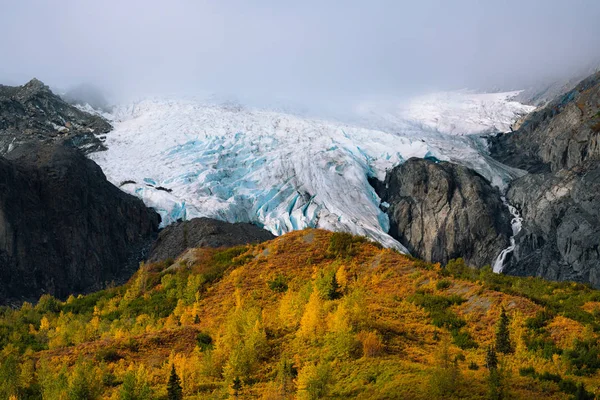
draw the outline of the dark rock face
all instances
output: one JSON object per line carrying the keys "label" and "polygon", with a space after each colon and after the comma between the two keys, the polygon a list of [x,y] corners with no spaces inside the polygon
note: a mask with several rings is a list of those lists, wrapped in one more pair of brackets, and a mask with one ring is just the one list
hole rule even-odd
{"label": "dark rock face", "polygon": [[205,247],[227,247],[245,244],[262,242],[276,238],[271,233],[255,225],[247,223],[230,223],[208,218],[197,218],[187,221],[177,222],[168,226],[160,232],[159,236],[153,246],[147,261],[154,262],[177,257],[188,248]]}
{"label": "dark rock face", "polygon": [[37,79],[33,79],[25,85],[18,87],[0,86],[0,155],[4,154],[20,144],[32,141],[46,141],[63,140],[86,153],[106,149],[97,135],[109,132],[112,128],[110,124],[100,117],[86,113],[67,103],[51,92],[49,88]]}
{"label": "dark rock face", "polygon": [[589,283],[600,288],[600,163],[592,163],[578,168],[564,169],[554,173],[530,174],[515,181],[511,186],[507,195],[511,202],[518,205],[524,218],[523,229],[516,239],[517,246],[511,259],[505,267],[504,273],[518,275],[532,275],[554,280],[570,280]]}
{"label": "dark rock face", "polygon": [[143,248],[148,246],[157,233],[160,216],[143,205],[142,201],[121,191],[107,181],[99,166],[75,149],[60,143],[31,142],[16,148],[0,159],[0,303],[12,300],[35,299],[45,292],[61,297],[74,293],[97,289],[107,282],[128,276],[137,269]]}
{"label": "dark rock face", "polygon": [[522,232],[515,238],[517,246],[504,271],[516,275],[533,275],[556,280],[572,280],[589,283],[600,288],[600,72],[584,80],[576,88],[550,103],[547,107],[531,115],[517,131],[491,140],[491,152],[494,157],[507,164],[525,169],[531,173],[512,182],[507,195],[510,202],[519,208],[524,219]]}
{"label": "dark rock face", "polygon": [[389,206],[386,212],[390,219],[390,235],[400,241],[413,255],[431,262],[447,263],[450,259],[463,257],[468,264],[479,267],[492,263],[502,250],[509,246],[512,230],[508,208],[502,203],[499,191],[493,187],[481,176],[468,168],[450,163],[413,158],[389,171],[383,185],[376,187],[383,202],[387,202]]}

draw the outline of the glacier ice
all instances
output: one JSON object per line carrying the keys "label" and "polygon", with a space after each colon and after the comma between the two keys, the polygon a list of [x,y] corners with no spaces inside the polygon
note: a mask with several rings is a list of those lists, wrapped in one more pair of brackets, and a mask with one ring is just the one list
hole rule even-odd
{"label": "glacier ice", "polygon": [[137,182],[121,186],[123,190],[138,196],[162,215],[163,226],[177,220],[205,216],[232,222],[253,222],[278,235],[292,230],[315,227],[364,235],[390,247],[406,252],[402,245],[388,235],[389,221],[380,208],[380,200],[368,181],[368,176],[383,180],[387,170],[411,157],[427,157],[459,163],[474,169],[501,188],[521,172],[499,164],[485,154],[485,141],[474,135],[461,136],[456,133],[485,133],[505,126],[531,110],[510,100],[511,94],[492,94],[480,95],[463,92],[451,95],[436,94],[427,100],[417,99],[407,108],[391,107],[383,114],[375,114],[376,107],[363,106],[353,122],[342,122],[259,109],[223,106],[192,99],[148,99],[116,107],[109,116],[115,129],[105,137],[108,150],[90,155],[102,168],[109,180],[115,184],[126,181]]}

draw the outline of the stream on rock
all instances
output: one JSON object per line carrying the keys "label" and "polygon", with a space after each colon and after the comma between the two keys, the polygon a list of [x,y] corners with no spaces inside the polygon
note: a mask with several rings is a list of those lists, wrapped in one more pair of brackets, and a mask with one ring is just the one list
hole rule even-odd
{"label": "stream on rock", "polygon": [[519,211],[513,206],[509,204],[505,196],[501,197],[503,203],[508,207],[509,211],[513,217],[511,220],[511,223],[513,234],[510,238],[510,245],[502,251],[496,259],[493,264],[493,273],[502,273],[504,266],[505,261],[507,256],[515,250],[516,244],[515,238],[517,234],[521,231],[523,219],[520,215]]}

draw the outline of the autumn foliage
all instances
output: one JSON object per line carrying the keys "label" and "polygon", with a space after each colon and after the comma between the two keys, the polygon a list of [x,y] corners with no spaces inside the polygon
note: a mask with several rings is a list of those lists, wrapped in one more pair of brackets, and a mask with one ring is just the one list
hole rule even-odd
{"label": "autumn foliage", "polygon": [[[382,399],[478,398],[532,398],[559,399],[600,393],[599,292],[582,285],[496,275],[488,269],[472,270],[456,259],[444,268],[408,257],[352,235],[305,229],[262,244],[224,249],[195,249],[180,259],[142,266],[126,285],[60,301],[45,294],[36,305],[25,303],[18,309],[3,308],[0,313],[0,398],[37,399],[214,399],[233,398],[296,399],[345,398]],[[494,368],[489,367],[489,349],[494,349]]]}

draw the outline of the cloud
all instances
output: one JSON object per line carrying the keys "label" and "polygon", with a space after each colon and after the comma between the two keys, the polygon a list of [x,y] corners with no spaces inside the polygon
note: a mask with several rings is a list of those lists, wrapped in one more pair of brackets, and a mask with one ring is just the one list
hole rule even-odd
{"label": "cloud", "polygon": [[519,0],[491,1],[459,0],[451,1],[349,0],[345,1],[223,0],[219,1],[97,0],[16,1],[2,0],[0,16],[0,81],[4,83],[23,83],[34,75],[51,85],[64,87],[83,82],[92,82],[119,96],[180,92],[217,92],[258,99],[281,98],[302,102],[333,102],[379,95],[403,96],[434,89],[477,88],[515,88],[528,85],[535,80],[558,77],[600,61],[600,2],[593,0]]}

